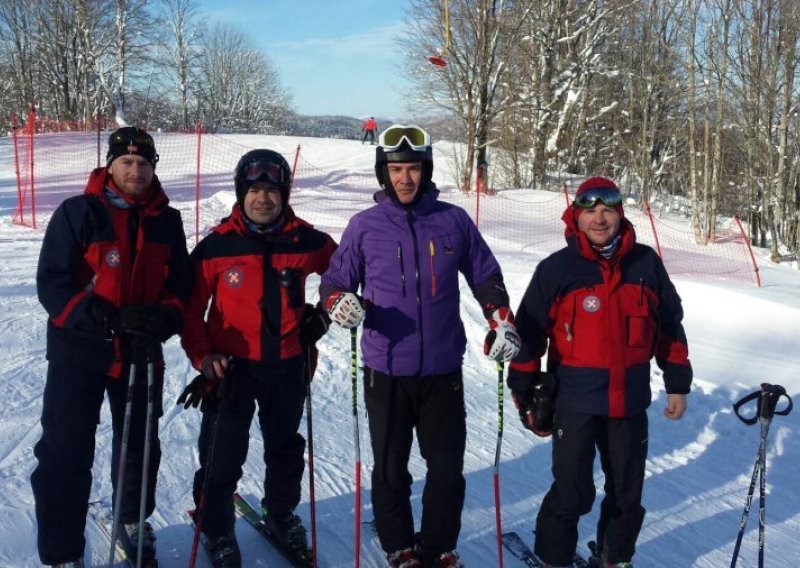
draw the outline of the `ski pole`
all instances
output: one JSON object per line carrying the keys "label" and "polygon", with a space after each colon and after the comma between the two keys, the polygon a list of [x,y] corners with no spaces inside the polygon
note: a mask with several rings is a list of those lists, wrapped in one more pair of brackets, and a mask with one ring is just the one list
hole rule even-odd
{"label": "ski pole", "polygon": [[309,475],[310,520],[311,527],[313,568],[317,567],[316,525],[314,468],[313,463],[313,431],[312,410],[311,387],[312,377],[311,360],[312,346],[306,347],[306,359],[305,363],[306,371],[306,402],[307,424]]}
{"label": "ski pole", "polygon": [[[759,568],[763,568],[765,537],[765,496],[766,474],[766,448],[768,431],[774,415],[787,415],[793,409],[793,402],[782,386],[762,383],[760,391],[756,391],[746,396],[734,404],[734,411],[738,418],[748,425],[752,425],[759,421],[761,428],[760,443],[742,516],[731,563],[731,568],[736,566],[745,528],[747,523],[757,480],[759,481],[759,557],[758,564]],[[744,404],[757,399],[757,415],[750,417],[744,417],[739,411]],[[778,402],[784,396],[787,400],[787,405],[781,410],[776,410]]]}
{"label": "ski pole", "polygon": [[359,568],[360,564],[360,536],[361,514],[361,472],[360,441],[358,417],[357,388],[357,328],[351,328],[351,366],[352,396],[352,409],[354,424],[355,456],[355,562],[355,568]]}
{"label": "ski pole", "polygon": [[503,386],[504,362],[500,361],[497,363],[498,377],[498,426],[496,450],[495,457],[493,475],[496,518],[496,527],[498,558],[498,564],[499,568],[503,568],[502,533],[499,482],[499,466],[501,451],[503,428],[503,403],[504,391]]}
{"label": "ski pole", "polygon": [[149,355],[147,358],[147,403],[142,473],[142,480],[140,494],[139,527],[137,550],[137,568],[141,568],[143,551],[144,535],[143,527],[146,514],[146,508],[147,494],[149,482],[149,468],[151,445],[151,440],[154,404],[154,363],[152,359]]}
{"label": "ski pole", "polygon": [[135,362],[131,362],[129,369],[129,377],[126,395],[126,399],[123,428],[121,440],[115,499],[114,500],[110,550],[108,564],[109,568],[113,567],[119,520],[125,473],[126,457],[129,437],[131,416],[132,412],[132,404],[134,389],[137,366]]}
{"label": "ski pole", "polygon": [[[199,539],[202,529],[205,508],[206,502],[213,464],[213,459],[217,434],[218,426],[222,412],[224,402],[221,398],[217,402],[217,407],[212,419],[208,445],[208,452],[204,465],[204,473],[200,499],[195,514],[195,527],[192,548],[190,556],[189,567],[194,568],[196,561],[198,549]],[[227,376],[224,380],[230,380]]]}

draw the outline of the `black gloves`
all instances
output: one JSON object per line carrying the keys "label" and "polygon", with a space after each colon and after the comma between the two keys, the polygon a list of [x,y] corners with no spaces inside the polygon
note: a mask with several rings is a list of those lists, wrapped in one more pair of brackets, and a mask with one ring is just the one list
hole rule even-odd
{"label": "black gloves", "polygon": [[112,328],[115,333],[123,336],[138,337],[159,343],[165,341],[182,329],[182,317],[178,309],[173,306],[157,304],[133,304],[124,307],[120,310],[112,324]]}
{"label": "black gloves", "polygon": [[155,304],[133,304],[124,307],[109,319],[109,326],[113,333],[120,337],[121,343],[122,357],[124,361],[140,364],[159,356],[160,343],[168,339],[182,329],[182,316],[179,310],[174,306]]}
{"label": "black gloves", "polygon": [[208,379],[204,374],[200,373],[188,384],[177,400],[175,404],[184,404],[184,410],[190,407],[197,408],[203,398],[208,395],[217,388],[218,380],[212,379]]}
{"label": "black gloves", "polygon": [[234,401],[236,397],[235,380],[231,378],[227,377],[220,379],[209,379],[204,374],[200,373],[188,384],[176,401],[176,404],[183,404],[185,410],[190,407],[197,408],[200,403],[204,403],[202,409],[206,412],[206,404],[209,403],[213,405]]}
{"label": "black gloves", "polygon": [[539,436],[546,437],[551,435],[553,425],[555,396],[556,392],[556,379],[551,373],[540,373],[537,381],[529,389],[522,391],[512,391],[512,398],[520,416],[521,421],[525,428],[530,430]]}
{"label": "black gloves", "polygon": [[319,307],[306,303],[299,324],[299,342],[305,347],[315,345],[318,340],[327,332],[330,324],[330,319],[326,311]]}

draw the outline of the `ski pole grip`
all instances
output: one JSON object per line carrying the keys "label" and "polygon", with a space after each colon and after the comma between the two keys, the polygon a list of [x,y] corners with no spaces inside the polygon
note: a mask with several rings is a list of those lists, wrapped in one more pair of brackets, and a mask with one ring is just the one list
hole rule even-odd
{"label": "ski pole grip", "polygon": [[[786,393],[785,388],[779,385],[773,385],[766,383],[762,383],[762,392],[765,397],[768,396],[768,401],[762,402],[761,415],[761,419],[771,419],[775,414],[784,416],[790,413],[793,407],[793,403],[791,397]],[[780,410],[776,410],[779,400],[784,397],[788,400],[786,407]]]}
{"label": "ski pole grip", "polygon": [[[760,391],[756,391],[747,395],[733,405],[736,414],[738,418],[748,425],[752,425],[759,421],[771,421],[774,415],[784,416],[789,414],[793,408],[793,402],[790,396],[786,392],[784,387],[767,383],[762,383]],[[746,417],[741,414],[740,409],[746,404],[758,398],[757,413],[750,417]],[[781,398],[786,398],[786,406],[780,410],[776,410],[778,404]]]}

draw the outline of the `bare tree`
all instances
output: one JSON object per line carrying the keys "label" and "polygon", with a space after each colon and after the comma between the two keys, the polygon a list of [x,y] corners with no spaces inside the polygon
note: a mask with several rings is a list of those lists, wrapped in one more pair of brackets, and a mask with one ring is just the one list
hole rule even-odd
{"label": "bare tree", "polygon": [[253,43],[237,27],[218,23],[202,40],[203,55],[196,87],[198,103],[203,121],[208,129],[244,132],[267,132],[279,125],[285,114],[289,101],[288,93],[281,87],[278,74],[270,59],[263,53],[249,47]]}
{"label": "bare tree", "polygon": [[161,0],[161,4],[164,11],[163,20],[169,31],[169,35],[162,44],[164,57],[169,62],[168,72],[174,81],[180,115],[180,127],[185,130],[190,124],[189,114],[190,110],[189,97],[193,89],[192,78],[197,72],[196,68],[202,53],[199,45],[203,29],[198,20],[197,4],[196,0]]}

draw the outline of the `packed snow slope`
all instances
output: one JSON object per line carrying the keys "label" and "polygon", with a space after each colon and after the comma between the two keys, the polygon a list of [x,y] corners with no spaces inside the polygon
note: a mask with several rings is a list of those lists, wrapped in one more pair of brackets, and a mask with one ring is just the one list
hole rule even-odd
{"label": "packed snow slope", "polygon": [[[783,385],[792,397],[800,394],[800,273],[793,266],[769,264],[764,251],[757,251],[764,286],[738,285],[686,277],[674,278],[685,307],[685,323],[695,375],[687,416],[677,423],[662,416],[666,398],[659,370],[652,370],[653,403],[650,409],[650,445],[644,501],[647,512],[635,559],[638,566],[729,566],[759,442],[759,426],[745,426],[732,412],[732,404],[765,382]],[[0,372],[0,567],[37,567],[35,507],[28,479],[36,464],[32,449],[40,434],[39,418],[46,372],[45,343],[46,316],[36,297],[35,272],[43,232],[11,224],[11,214],[16,198],[12,155],[8,139],[0,139]],[[321,359],[312,388],[317,530],[320,567],[346,567],[354,564],[354,444],[348,333],[334,328],[320,341]],[[498,429],[497,371],[481,352],[486,323],[466,284],[462,284],[462,315],[469,340],[464,366],[468,440],[465,468],[467,492],[459,550],[467,567],[498,566],[492,474]],[[171,404],[195,374],[174,337],[166,346],[165,414],[159,422],[164,453],[157,492],[157,509],[153,518],[162,568],[187,566],[193,533],[182,513],[192,506],[190,490],[193,473],[198,466],[196,444],[200,413]],[[766,566],[796,566],[800,557],[800,412],[775,418],[769,432],[767,453]],[[529,543],[537,508],[550,484],[550,442],[523,430],[506,392],[500,482],[503,530],[517,530]],[[370,177],[374,158],[373,149],[353,141],[248,136],[230,138],[245,147],[303,148],[304,159],[332,175]],[[291,197],[295,210],[338,239],[351,214],[371,205],[371,188],[304,187]],[[481,228],[502,265],[514,308],[522,297],[536,263],[551,251],[532,249],[502,230],[502,221],[481,220]],[[98,428],[92,499],[108,501],[111,489],[109,468],[111,441],[108,411],[105,407]],[[263,491],[262,437],[254,421],[249,454],[238,490],[256,503]],[[287,566],[242,520],[236,525],[246,566]],[[436,174],[444,198],[473,212],[473,201],[453,188],[445,152],[447,143],[436,144]],[[358,412],[363,469],[363,520],[371,519],[369,472],[372,460],[359,383]],[[757,556],[758,490],[744,538],[740,566],[755,566]],[[214,194],[202,202],[203,220],[219,219],[228,212],[233,200],[232,188]],[[108,546],[94,527],[87,527],[87,565],[104,566]],[[384,566],[383,554],[370,530],[363,530],[361,558],[363,566]],[[415,449],[410,466],[414,480],[412,500],[418,523],[425,468]],[[581,546],[593,536],[597,507],[580,522]],[[39,177],[57,174],[60,160],[55,156],[37,165]],[[307,475],[298,513],[309,522]],[[192,202],[172,202],[193,220]],[[316,301],[318,278],[308,284],[308,298]],[[599,498],[602,492],[602,475],[595,471]],[[521,566],[506,553],[505,566]],[[203,556],[197,565],[209,566]]]}

